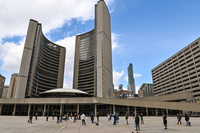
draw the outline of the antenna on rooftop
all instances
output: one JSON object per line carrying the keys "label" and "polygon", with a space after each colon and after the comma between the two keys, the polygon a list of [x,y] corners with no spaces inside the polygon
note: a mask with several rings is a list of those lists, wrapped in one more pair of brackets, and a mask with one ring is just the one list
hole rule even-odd
{"label": "antenna on rooftop", "polygon": [[83,34],[84,32],[85,24],[84,26],[83,24]]}

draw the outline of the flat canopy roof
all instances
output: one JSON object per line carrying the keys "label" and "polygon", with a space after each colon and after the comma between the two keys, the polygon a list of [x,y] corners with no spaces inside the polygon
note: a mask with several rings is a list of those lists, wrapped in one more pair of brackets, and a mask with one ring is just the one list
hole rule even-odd
{"label": "flat canopy roof", "polygon": [[63,88],[57,88],[59,89],[54,89],[43,92],[39,93],[41,94],[54,93],[71,93],[82,94],[86,94],[90,95],[88,93],[80,90],[75,89]]}

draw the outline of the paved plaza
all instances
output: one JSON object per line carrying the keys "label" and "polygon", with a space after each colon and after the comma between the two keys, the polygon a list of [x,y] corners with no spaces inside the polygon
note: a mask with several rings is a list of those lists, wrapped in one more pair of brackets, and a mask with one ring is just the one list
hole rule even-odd
{"label": "paved plaza", "polygon": [[[135,129],[133,129],[133,125],[134,121],[133,117],[129,117],[129,125],[126,125],[125,118],[126,117],[120,117],[119,124],[118,122],[116,126],[112,124],[113,120],[109,121],[107,121],[107,117],[100,117],[99,126],[95,126],[97,125],[91,123],[91,122],[88,116],[86,119],[86,126],[82,126],[81,124],[81,120],[78,120],[75,124],[70,117],[69,121],[64,121],[60,124],[56,124],[56,116],[53,121],[51,116],[47,122],[45,117],[38,117],[38,120],[35,120],[35,116],[33,119],[33,124],[30,124],[26,121],[28,121],[28,117],[22,116],[0,116],[0,133],[67,133],[120,133],[129,133],[133,132],[136,133]],[[177,123],[176,117],[168,117],[168,128],[169,129],[165,130],[163,124],[162,117],[144,117],[144,120],[145,124],[140,125],[141,131],[138,132],[141,133],[200,133],[200,118],[195,118],[191,117],[189,122],[193,123],[191,127],[186,127],[184,118],[182,119],[183,125],[179,125],[175,124]],[[96,117],[95,120],[96,122]]]}

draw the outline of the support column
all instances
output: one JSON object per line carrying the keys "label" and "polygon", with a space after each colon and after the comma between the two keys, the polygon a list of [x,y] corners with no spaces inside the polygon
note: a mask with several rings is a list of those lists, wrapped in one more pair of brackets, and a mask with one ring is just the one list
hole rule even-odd
{"label": "support column", "polygon": [[129,115],[129,106],[127,106],[127,112]]}
{"label": "support column", "polygon": [[136,111],[136,106],[134,106],[135,111],[135,115],[136,117],[137,109]]}
{"label": "support column", "polygon": [[47,115],[46,114],[46,104],[44,104],[43,116]]}
{"label": "support column", "polygon": [[16,108],[16,104],[14,105],[13,114],[12,112],[13,116],[15,116]]}
{"label": "support column", "polygon": [[156,107],[156,116],[158,116],[158,111]]}
{"label": "support column", "polygon": [[148,108],[146,106],[146,116],[148,116]]}
{"label": "support column", "polygon": [[2,106],[3,106],[1,103],[0,108],[0,116],[2,111]]}
{"label": "support column", "polygon": [[109,113],[113,112],[112,111],[111,112],[112,108],[110,104],[110,112]]}
{"label": "support column", "polygon": [[166,114],[168,117],[168,109],[166,109]]}
{"label": "support column", "polygon": [[30,114],[31,104],[29,104],[28,112],[28,116],[30,116]]}
{"label": "support column", "polygon": [[179,110],[179,114],[181,114],[181,110]]}
{"label": "support column", "polygon": [[64,109],[64,105],[62,105],[62,109],[63,115],[65,114]]}
{"label": "support column", "polygon": [[113,115],[115,112],[115,105],[113,105]]}
{"label": "support column", "polygon": [[79,104],[77,104],[77,112],[79,115]]}
{"label": "support column", "polygon": [[48,105],[47,112],[49,116],[49,111],[50,105]]}
{"label": "support column", "polygon": [[34,116],[35,114],[35,109],[36,105],[34,105],[33,114]]}
{"label": "support column", "polygon": [[60,106],[60,116],[62,113],[62,103]]}
{"label": "support column", "polygon": [[95,108],[94,113],[95,111],[95,116],[97,116],[97,104],[95,102]]}

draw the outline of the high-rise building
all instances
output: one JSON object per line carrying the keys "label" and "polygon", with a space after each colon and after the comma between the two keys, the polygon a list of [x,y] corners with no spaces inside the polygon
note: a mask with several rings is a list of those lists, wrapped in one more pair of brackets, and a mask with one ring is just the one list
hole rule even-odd
{"label": "high-rise building", "polygon": [[11,76],[9,88],[8,92],[8,96],[6,97],[11,98],[15,98],[15,95],[18,81],[19,77],[18,79],[19,75],[18,73],[13,73]]}
{"label": "high-rise building", "polygon": [[73,87],[74,89],[78,89],[86,92],[94,96],[99,97],[109,98],[113,98],[113,88],[112,65],[112,57],[111,34],[111,29],[110,16],[109,11],[104,1],[105,0],[99,0],[95,6],[95,28],[92,30],[86,33],[82,34],[76,36],[75,57],[74,66]]}
{"label": "high-rise building", "polygon": [[128,90],[129,91],[133,91],[135,95],[135,80],[133,74],[133,68],[132,63],[130,63],[127,69],[128,71],[128,88],[127,86]]}
{"label": "high-rise building", "polygon": [[8,94],[9,86],[8,85],[4,85],[3,94],[2,93],[2,98],[7,98]]}
{"label": "high-rise building", "polygon": [[123,90],[123,84],[120,84],[118,90]]}
{"label": "high-rise building", "polygon": [[65,59],[65,54],[66,50],[65,48],[54,43],[50,41],[43,35],[42,30],[42,25],[36,21],[31,19],[29,23],[29,25],[25,42],[21,63],[19,74],[19,78],[15,95],[15,98],[34,97],[38,97],[40,92],[42,92],[53,89],[58,88],[62,88],[63,86],[64,71]]}
{"label": "high-rise building", "polygon": [[4,89],[5,77],[0,74],[0,98],[2,98],[3,90]]}
{"label": "high-rise building", "polygon": [[178,52],[151,70],[152,74],[154,89],[155,96],[173,94],[171,93],[190,92],[195,99],[200,99],[200,38],[197,39]]}
{"label": "high-rise building", "polygon": [[153,84],[143,83],[138,91],[138,97],[149,97],[154,96],[154,91]]}

